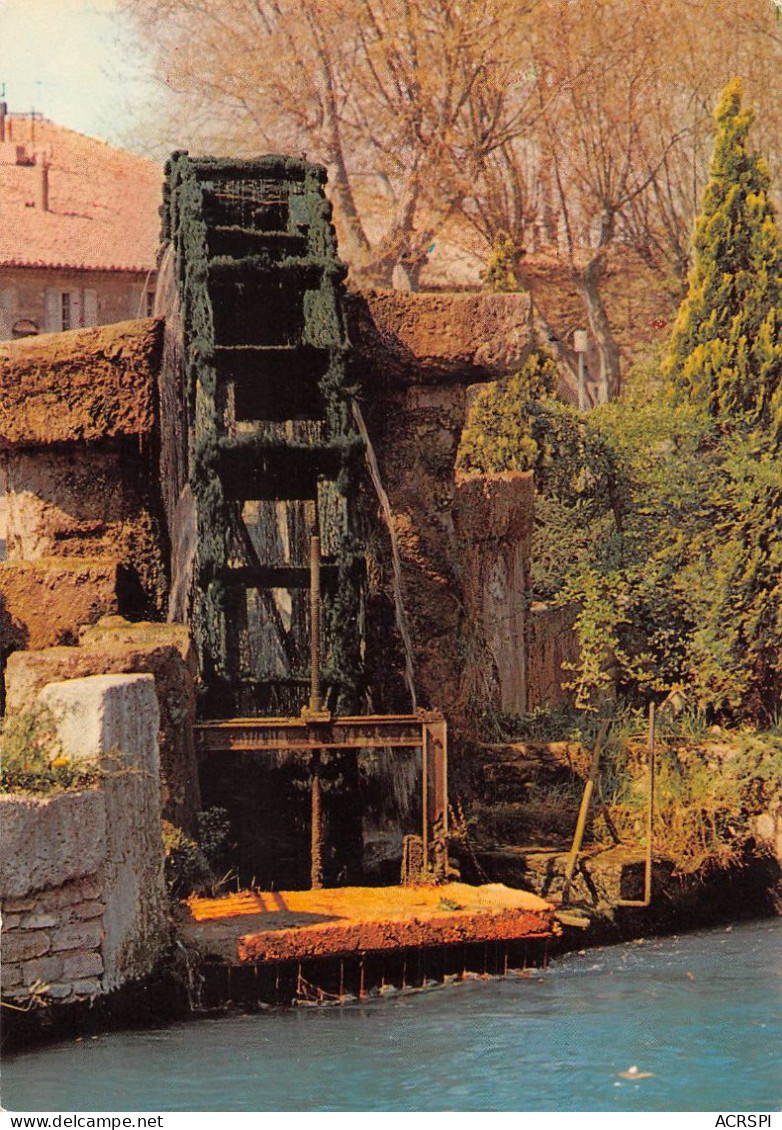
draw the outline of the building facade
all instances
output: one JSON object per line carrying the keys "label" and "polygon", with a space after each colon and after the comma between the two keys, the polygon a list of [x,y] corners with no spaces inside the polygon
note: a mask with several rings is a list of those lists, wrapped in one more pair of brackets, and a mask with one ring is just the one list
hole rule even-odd
{"label": "building facade", "polygon": [[147,316],[153,306],[162,176],[159,167],[152,162],[33,115],[10,114],[0,102],[0,340],[80,328]]}

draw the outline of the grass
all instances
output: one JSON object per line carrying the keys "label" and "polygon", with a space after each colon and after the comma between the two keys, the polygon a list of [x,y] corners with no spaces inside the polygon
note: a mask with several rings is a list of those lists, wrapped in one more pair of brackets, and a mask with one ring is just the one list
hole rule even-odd
{"label": "grass", "polygon": [[[687,709],[676,717],[670,710],[658,713],[655,732],[656,764],[655,814],[653,831],[655,852],[672,860],[680,874],[737,864],[753,839],[753,818],[778,806],[782,790],[782,725],[777,724],[762,732],[749,729],[726,730],[711,725],[703,713]],[[489,741],[580,742],[583,754],[575,759],[570,780],[547,783],[529,781],[518,803],[487,804],[484,797],[471,807],[471,821],[476,838],[518,843],[520,833],[529,844],[531,834],[548,841],[559,831],[563,844],[578,807],[587,766],[599,724],[597,714],[569,709],[535,710],[524,718],[492,714],[485,732]],[[604,743],[590,828],[592,842],[608,846],[614,843],[613,829],[625,847],[646,848],[649,718],[645,711],[614,705],[614,715]]]}
{"label": "grass", "polygon": [[3,722],[0,732],[0,792],[25,794],[43,796],[64,791],[88,788],[97,784],[103,773],[96,762],[81,760],[75,761],[65,755],[57,735],[56,719],[48,708],[39,705],[7,717]]}
{"label": "grass", "polygon": [[[691,873],[710,867],[725,867],[739,861],[752,837],[752,818],[778,805],[782,789],[782,736],[773,731],[726,731],[708,728],[701,720],[685,717],[662,726],[656,736],[656,770],[654,840],[656,850],[672,859],[680,872]],[[601,788],[610,817],[622,840],[644,846],[645,811],[648,797],[647,750],[637,738],[627,738],[621,742],[612,741]]]}

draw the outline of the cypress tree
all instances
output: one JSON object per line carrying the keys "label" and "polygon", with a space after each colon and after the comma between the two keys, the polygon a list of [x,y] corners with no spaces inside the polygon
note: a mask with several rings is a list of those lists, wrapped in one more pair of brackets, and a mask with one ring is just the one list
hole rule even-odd
{"label": "cypress tree", "polygon": [[765,161],[748,147],[748,135],[755,115],[743,109],[741,81],[735,78],[725,89],[715,114],[717,129],[711,171],[693,241],[694,262],[689,278],[689,289],[678,313],[663,371],[675,390],[705,407],[726,426],[742,424],[763,429],[776,447],[782,440],[782,345],[779,335],[780,308],[782,304],[782,248],[769,195],[770,177]]}

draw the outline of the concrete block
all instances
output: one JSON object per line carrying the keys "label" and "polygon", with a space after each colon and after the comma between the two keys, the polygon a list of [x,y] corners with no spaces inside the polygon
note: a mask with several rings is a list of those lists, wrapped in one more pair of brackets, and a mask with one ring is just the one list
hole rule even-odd
{"label": "concrete block", "polygon": [[23,917],[21,921],[21,927],[24,929],[42,929],[59,926],[61,920],[60,915],[43,911],[38,912],[33,912]]}
{"label": "concrete block", "polygon": [[37,912],[40,901],[27,897],[33,892],[61,885],[84,875],[92,875],[106,859],[106,811],[103,793],[94,789],[57,795],[44,799],[9,794],[0,796],[0,841],[4,845],[0,857],[0,894],[6,897],[6,909],[18,912]]}
{"label": "concrete block", "polygon": [[196,815],[201,806],[192,728],[195,718],[193,650],[188,629],[182,625],[129,623],[120,617],[106,617],[82,633],[79,647],[59,647],[33,651],[18,651],[10,654],[6,669],[6,701],[9,714],[20,711],[33,701],[46,684],[101,674],[150,673],[154,675],[160,715],[159,750],[161,769],[161,803],[163,817],[193,834],[196,829]]}
{"label": "concrete block", "polygon": [[103,886],[102,882],[97,875],[91,875],[80,879],[73,883],[63,887],[57,894],[57,900],[56,905],[63,907],[82,901],[97,899],[101,897]]}
{"label": "concrete block", "polygon": [[103,973],[104,966],[102,957],[99,953],[92,951],[78,951],[64,958],[63,967],[63,978],[68,979],[81,979],[86,977],[99,976]]}
{"label": "concrete block", "polygon": [[72,985],[64,983],[51,983],[47,985],[45,996],[52,999],[59,1000],[64,1000],[70,998],[73,992]]}
{"label": "concrete block", "polygon": [[3,936],[2,955],[4,962],[22,962],[47,954],[51,946],[51,941],[49,933],[45,931],[23,931],[17,930],[6,934]]}
{"label": "concrete block", "polygon": [[65,753],[75,759],[100,759],[109,754],[120,757],[119,766],[146,770],[157,779],[159,772],[158,738],[159,712],[153,676],[149,674],[128,675],[98,675],[49,684],[38,694],[39,701],[51,709],[58,721],[56,728]]}
{"label": "concrete block", "polygon": [[0,982],[4,993],[13,986],[21,985],[23,980],[22,963],[12,963],[4,961],[2,967],[2,976]]}
{"label": "concrete block", "polygon": [[4,615],[0,631],[0,641],[8,648],[43,648],[73,641],[82,625],[94,622],[104,614],[116,612],[119,608],[120,562],[115,559],[102,559],[42,557],[33,561],[0,562],[0,591],[3,597]]}
{"label": "concrete block", "polygon": [[[163,874],[163,849],[161,840],[158,737],[159,713],[153,674],[91,676],[46,685],[38,697],[59,718],[58,731],[65,751],[73,757],[102,758],[108,773],[100,789],[106,805],[106,862],[102,872],[104,913],[95,929],[103,929],[101,946],[105,966],[104,989],[111,990],[132,977],[144,975],[152,968],[168,937],[168,906]],[[56,944],[59,949],[71,945],[91,946],[73,925],[73,931],[59,931]],[[119,758],[119,767],[130,772],[115,772]]]}
{"label": "concrete block", "polygon": [[72,923],[53,932],[51,941],[52,951],[62,951],[80,949],[95,949],[100,946],[103,936],[102,926],[99,920]]}
{"label": "concrete block", "polygon": [[85,997],[92,997],[100,994],[102,991],[100,980],[96,977],[92,977],[77,980],[72,983],[72,991],[75,996]]}
{"label": "concrete block", "polygon": [[11,987],[7,987],[4,982],[3,989],[3,995],[11,1000],[20,1001],[25,1001],[29,1000],[30,994],[29,987],[22,984],[17,984]]}
{"label": "concrete block", "polygon": [[30,985],[37,981],[49,982],[61,980],[63,969],[63,961],[61,956],[51,955],[25,962],[21,968],[23,980],[26,985]]}
{"label": "concrete block", "polygon": [[[156,390],[154,377],[162,342],[161,323],[148,319],[83,329],[63,336],[49,334],[25,341],[20,349],[15,342],[3,342],[0,387],[6,408],[0,426],[0,434],[7,445],[45,446],[55,443],[86,443],[124,436],[135,439],[151,434],[155,419]],[[57,372],[57,398],[53,397],[52,372]]]}
{"label": "concrete block", "polygon": [[[14,913],[19,913],[35,910],[38,904],[36,898],[24,897],[20,898],[8,897],[3,899],[3,912]],[[0,822],[0,831],[5,832],[4,826]],[[2,841],[5,843],[4,836]]]}
{"label": "concrete block", "polygon": [[100,917],[103,913],[105,909],[104,903],[96,900],[92,900],[72,905],[69,909],[71,914],[74,918],[88,920]]}

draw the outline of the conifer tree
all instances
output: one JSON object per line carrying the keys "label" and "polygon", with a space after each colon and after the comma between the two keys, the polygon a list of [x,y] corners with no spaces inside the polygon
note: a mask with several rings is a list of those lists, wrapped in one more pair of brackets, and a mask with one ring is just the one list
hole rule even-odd
{"label": "conifer tree", "polygon": [[677,316],[663,372],[676,390],[697,403],[703,404],[724,425],[747,425],[764,429],[775,446],[782,442],[782,343],[779,336],[782,302],[782,247],[769,194],[770,178],[765,161],[748,147],[748,135],[754,115],[742,107],[741,81],[735,78],[725,89],[715,114],[717,129],[711,171],[693,241],[694,263],[689,276],[689,289]]}

